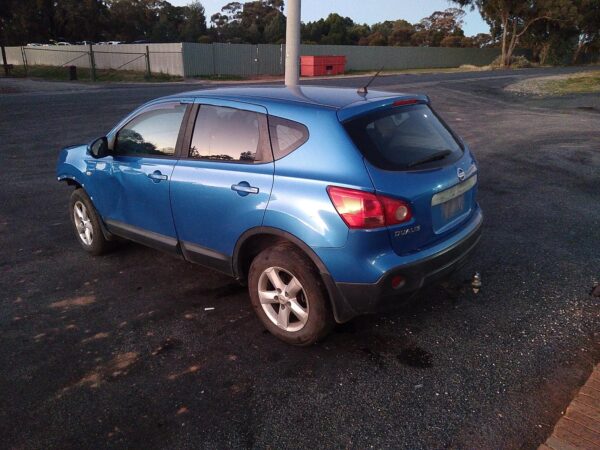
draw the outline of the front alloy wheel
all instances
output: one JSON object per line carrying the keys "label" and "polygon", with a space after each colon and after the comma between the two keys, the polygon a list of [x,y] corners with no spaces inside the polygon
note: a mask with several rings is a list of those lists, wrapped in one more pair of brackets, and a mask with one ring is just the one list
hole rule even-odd
{"label": "front alloy wheel", "polygon": [[108,252],[112,247],[112,243],[107,240],[102,231],[99,217],[89,197],[83,189],[79,188],[73,191],[70,202],[70,215],[76,237],[79,243],[84,250],[94,255],[98,255]]}
{"label": "front alloy wheel", "polygon": [[80,239],[85,245],[91,246],[93,242],[93,227],[86,206],[80,201],[76,201],[73,208],[73,218],[76,229]]}

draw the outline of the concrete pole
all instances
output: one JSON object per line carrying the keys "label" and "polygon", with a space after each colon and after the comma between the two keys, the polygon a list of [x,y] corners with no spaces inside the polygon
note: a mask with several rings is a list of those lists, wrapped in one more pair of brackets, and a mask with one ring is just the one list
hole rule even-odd
{"label": "concrete pole", "polygon": [[286,45],[285,74],[285,85],[290,87],[299,85],[299,71],[300,49],[300,35],[301,13],[301,0],[288,0],[287,5]]}

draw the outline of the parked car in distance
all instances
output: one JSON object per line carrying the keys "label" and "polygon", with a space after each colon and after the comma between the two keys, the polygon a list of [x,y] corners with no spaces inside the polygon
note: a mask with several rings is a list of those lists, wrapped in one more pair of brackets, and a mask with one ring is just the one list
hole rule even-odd
{"label": "parked car in distance", "polygon": [[251,305],[266,328],[284,342],[307,346],[325,336],[335,322],[343,323],[360,314],[372,313],[445,276],[465,261],[480,239],[482,213],[476,201],[477,163],[469,148],[432,109],[427,96],[320,87],[257,87],[209,89],[164,97],[140,106],[105,135],[89,144],[63,148],[58,159],[57,178],[75,187],[70,200],[70,216],[79,245],[97,256],[111,249],[118,238],[130,239],[220,271],[248,284]]}

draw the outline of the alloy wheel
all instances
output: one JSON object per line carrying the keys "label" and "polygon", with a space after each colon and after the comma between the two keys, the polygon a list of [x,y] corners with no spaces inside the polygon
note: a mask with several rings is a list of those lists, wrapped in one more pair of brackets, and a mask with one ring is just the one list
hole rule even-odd
{"label": "alloy wheel", "polygon": [[93,226],[86,207],[84,203],[80,201],[74,203],[73,211],[74,223],[79,237],[84,244],[91,246],[93,242]]}
{"label": "alloy wheel", "polygon": [[309,302],[305,292],[300,282],[295,276],[285,269],[278,267],[269,267],[261,273],[258,284],[258,296],[263,310],[271,322],[281,329],[288,332],[295,332],[300,330],[306,325],[309,315]]}

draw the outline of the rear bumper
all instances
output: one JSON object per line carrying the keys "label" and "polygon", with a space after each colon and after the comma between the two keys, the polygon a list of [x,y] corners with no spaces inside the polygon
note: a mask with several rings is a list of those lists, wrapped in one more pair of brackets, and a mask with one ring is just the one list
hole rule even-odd
{"label": "rear bumper", "polygon": [[[358,315],[372,313],[382,309],[387,303],[410,295],[425,285],[435,283],[463,265],[469,256],[476,247],[481,237],[482,230],[481,226],[483,221],[479,210],[468,234],[460,240],[437,252],[413,263],[394,267],[386,271],[376,283],[361,283],[335,282],[329,277],[324,278],[333,303],[335,317],[337,322],[343,323]],[[392,288],[392,279],[398,276],[404,277],[405,282],[401,287],[396,289]]]}

